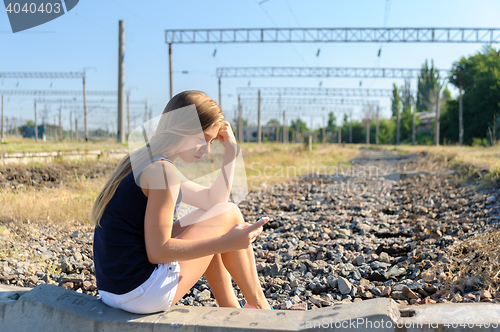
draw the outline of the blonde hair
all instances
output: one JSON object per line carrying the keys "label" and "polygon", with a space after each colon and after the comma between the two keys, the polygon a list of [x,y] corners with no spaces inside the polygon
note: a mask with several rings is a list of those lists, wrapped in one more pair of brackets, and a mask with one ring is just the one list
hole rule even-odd
{"label": "blonde hair", "polygon": [[[217,122],[225,118],[220,107],[215,101],[203,92],[195,90],[188,90],[177,94],[168,102],[162,114],[173,111],[177,109],[191,105],[195,105],[202,129],[204,131]],[[151,139],[151,141],[156,140],[156,144],[146,145],[132,152],[134,155],[134,160],[141,162],[148,160],[153,155],[158,155],[166,151],[160,151],[160,147],[170,147],[181,141],[186,136],[196,134],[183,126],[183,119],[172,112],[173,116],[179,117],[176,122],[176,128],[169,128],[165,131],[160,120],[157,129],[157,133]],[[119,185],[124,178],[132,172],[132,168],[130,154],[128,153],[125,157],[121,159],[95,201],[91,209],[90,216],[91,223],[99,226],[101,218],[108,204],[114,195]],[[169,134],[158,135],[159,131],[168,132]]]}

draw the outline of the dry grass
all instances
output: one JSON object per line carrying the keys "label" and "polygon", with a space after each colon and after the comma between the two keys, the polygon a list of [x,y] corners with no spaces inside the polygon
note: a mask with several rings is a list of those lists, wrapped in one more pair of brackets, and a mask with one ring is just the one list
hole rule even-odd
{"label": "dry grass", "polygon": [[104,184],[106,180],[105,178],[91,180],[87,179],[75,179],[58,188],[45,188],[41,190],[30,188],[23,190],[19,190],[15,192],[7,190],[0,191],[0,204],[2,208],[0,212],[0,218],[7,219],[14,219],[19,222],[34,221],[38,223],[57,224],[66,224],[76,222],[79,224],[83,223],[88,223],[90,209],[94,201]]}
{"label": "dry grass", "polygon": [[[67,224],[75,221],[79,223],[83,222],[88,223],[90,209],[96,197],[106,182],[107,178],[102,178],[90,180],[75,178],[71,181],[67,181],[59,188],[45,188],[41,190],[30,188],[14,192],[7,190],[0,191],[0,218],[11,218],[21,222],[28,220],[33,221],[58,224],[62,223]],[[285,145],[273,143],[266,143],[259,146],[254,143],[246,143],[242,144],[249,185],[251,181],[265,182],[269,184],[280,182],[294,174],[291,170],[288,175],[285,169],[294,169],[304,175],[315,170],[320,166],[335,166],[339,163],[344,163],[353,158],[360,152],[357,146],[340,147],[335,144],[327,145],[317,145],[315,150],[311,154],[306,150],[303,144],[295,144]],[[283,175],[274,176],[280,169],[284,170]],[[271,176],[264,175],[265,166],[269,167],[266,174]]]}
{"label": "dry grass", "polygon": [[459,290],[463,292],[468,289],[468,291],[475,290],[487,290],[493,294],[500,290],[500,247],[498,244],[500,241],[500,230],[496,230],[491,232],[484,232],[458,242],[447,248],[446,255],[452,263],[448,264],[439,264],[430,269],[427,273],[440,277],[443,282],[441,289],[444,293],[452,294]]}
{"label": "dry grass", "polygon": [[84,143],[86,142],[71,142],[67,141],[59,142],[38,140],[38,142],[29,138],[17,138],[9,135],[5,140],[9,144],[0,144],[0,153],[25,152],[54,151],[63,150],[76,150],[80,151],[97,149],[101,150],[114,149],[123,149],[128,148],[126,144],[118,143],[114,140]]}
{"label": "dry grass", "polygon": [[427,152],[429,156],[435,159],[441,159],[445,165],[459,170],[464,180],[479,180],[481,187],[490,187],[495,184],[500,182],[500,144],[489,147],[453,146],[419,146],[403,145],[397,146],[385,145],[381,145],[377,147],[372,146],[372,148],[394,151],[404,154]]}
{"label": "dry grass", "polygon": [[289,144],[285,145],[277,143],[266,143],[259,146],[254,143],[245,143],[241,145],[244,155],[248,181],[261,181],[271,184],[279,182],[297,175],[304,175],[318,171],[324,172],[329,167],[345,163],[359,155],[359,145],[346,145],[344,148],[336,144],[317,144],[311,154],[305,149],[304,144]]}

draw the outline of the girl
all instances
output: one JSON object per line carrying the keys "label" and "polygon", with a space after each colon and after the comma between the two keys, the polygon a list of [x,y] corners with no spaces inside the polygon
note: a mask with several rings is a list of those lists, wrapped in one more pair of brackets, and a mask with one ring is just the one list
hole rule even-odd
{"label": "girl", "polygon": [[[167,310],[181,299],[204,274],[220,307],[240,307],[232,286],[231,276],[245,297],[248,307],[271,309],[260,286],[251,244],[262,231],[262,226],[270,219],[264,218],[253,224],[246,223],[236,204],[228,203],[237,152],[235,137],[220,108],[213,99],[202,92],[193,90],[179,93],[169,101],[150,143],[132,152],[121,160],[94,203],[91,212],[91,221],[96,224],[93,249],[97,287],[103,302],[110,306],[134,313],[143,314]],[[209,152],[210,143],[218,138],[225,148],[223,168],[211,187],[204,187],[186,179],[173,164],[174,159],[180,158],[187,163],[193,163]],[[173,223],[173,216],[181,201],[199,208]],[[194,122],[187,115],[190,105],[195,107],[195,119],[201,128],[197,132],[188,124]]]}

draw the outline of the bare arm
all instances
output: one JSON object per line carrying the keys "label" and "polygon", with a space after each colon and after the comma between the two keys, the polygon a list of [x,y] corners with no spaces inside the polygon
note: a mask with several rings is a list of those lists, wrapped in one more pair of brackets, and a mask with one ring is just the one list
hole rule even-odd
{"label": "bare arm", "polygon": [[242,249],[248,246],[251,242],[262,230],[260,227],[268,220],[261,221],[252,225],[248,224],[239,224],[235,226],[225,234],[209,238],[192,240],[172,238],[171,233],[173,223],[174,203],[177,199],[178,193],[178,186],[180,182],[180,177],[176,171],[175,167],[167,162],[161,162],[151,165],[151,169],[145,169],[144,177],[145,181],[157,181],[159,180],[147,176],[154,173],[154,167],[165,167],[165,171],[167,183],[167,189],[150,189],[149,192],[144,224],[145,230],[145,239],[146,249],[149,261],[154,264],[175,261],[181,261],[193,259],[213,254]]}
{"label": "bare arm", "polygon": [[228,122],[225,122],[219,132],[218,137],[225,149],[225,153],[223,162],[220,173],[210,188],[195,183],[182,176],[183,202],[188,204],[206,210],[219,203],[228,202],[234,178],[234,174],[236,163],[237,152],[239,149],[236,143],[236,140]]}

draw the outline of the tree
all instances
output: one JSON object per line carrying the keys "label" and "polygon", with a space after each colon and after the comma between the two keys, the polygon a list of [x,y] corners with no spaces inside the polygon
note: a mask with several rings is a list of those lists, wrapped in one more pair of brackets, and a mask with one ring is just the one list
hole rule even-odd
{"label": "tree", "polygon": [[274,126],[272,125],[276,126],[280,126],[280,122],[276,119],[274,118],[270,120],[267,123],[267,125]]}
{"label": "tree", "polygon": [[327,124],[326,131],[335,131],[336,127],[336,117],[333,112],[329,112],[331,113],[328,113],[328,122]]}
{"label": "tree", "polygon": [[437,96],[437,85],[440,78],[439,70],[435,69],[433,60],[431,60],[431,67],[429,67],[427,58],[422,66],[421,71],[418,77],[417,97],[416,106],[418,112],[432,111],[434,109],[436,94]]}
{"label": "tree", "polygon": [[401,107],[401,100],[399,90],[397,86],[393,82],[393,95],[391,99],[391,104],[392,116],[395,117],[396,117]]}
{"label": "tree", "polygon": [[[483,139],[489,139],[489,131],[488,127],[493,123],[494,118],[500,117],[500,58],[494,48],[487,44],[478,52],[468,58],[463,57],[458,61],[453,64],[451,72],[450,83],[459,88],[460,80],[462,80],[463,92],[463,121],[464,133],[463,142],[468,145],[472,144],[474,138]],[[441,115],[441,138],[446,138],[446,142],[458,142],[459,137],[458,98],[454,99],[448,100]]]}

